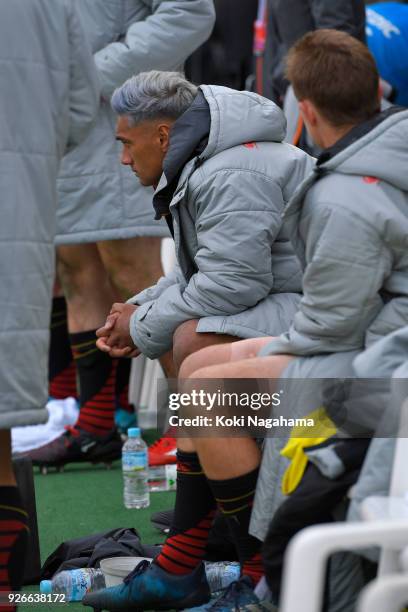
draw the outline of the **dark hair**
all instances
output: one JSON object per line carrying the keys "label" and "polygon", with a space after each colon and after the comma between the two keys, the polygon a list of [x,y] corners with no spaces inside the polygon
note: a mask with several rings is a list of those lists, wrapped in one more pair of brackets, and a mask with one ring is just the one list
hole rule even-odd
{"label": "dark hair", "polygon": [[341,31],[322,29],[307,34],[290,49],[286,61],[286,76],[293,86],[296,97],[301,101],[307,99],[314,103],[323,116],[335,127],[360,123],[372,117],[379,109],[379,75],[374,58],[366,46],[348,34]]}

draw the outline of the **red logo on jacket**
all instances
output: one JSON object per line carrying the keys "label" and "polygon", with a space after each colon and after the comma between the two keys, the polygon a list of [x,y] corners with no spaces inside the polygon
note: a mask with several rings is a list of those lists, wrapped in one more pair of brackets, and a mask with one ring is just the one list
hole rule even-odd
{"label": "red logo on jacket", "polygon": [[365,176],[364,178],[363,176],[363,181],[368,184],[377,184],[381,181],[376,177],[370,176]]}

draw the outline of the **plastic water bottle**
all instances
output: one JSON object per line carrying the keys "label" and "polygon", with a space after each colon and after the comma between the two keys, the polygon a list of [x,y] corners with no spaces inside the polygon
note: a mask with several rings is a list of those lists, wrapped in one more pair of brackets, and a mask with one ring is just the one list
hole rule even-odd
{"label": "plastic water bottle", "polygon": [[81,601],[86,593],[105,588],[105,580],[104,575],[101,569],[89,568],[78,569],[63,571],[55,575],[52,580],[44,580],[40,582],[40,592],[43,594],[65,594],[68,601]]}
{"label": "plastic water bottle", "polygon": [[124,504],[127,509],[137,509],[149,507],[150,499],[148,485],[148,453],[146,444],[141,437],[141,433],[139,428],[130,428],[128,431],[128,439],[123,446],[122,451],[122,467],[124,483]]}
{"label": "plastic water bottle", "polygon": [[239,580],[240,574],[240,564],[237,562],[230,562],[223,561],[219,562],[205,562],[205,570],[208,584],[211,592],[213,593],[221,591],[225,589],[233,582]]}

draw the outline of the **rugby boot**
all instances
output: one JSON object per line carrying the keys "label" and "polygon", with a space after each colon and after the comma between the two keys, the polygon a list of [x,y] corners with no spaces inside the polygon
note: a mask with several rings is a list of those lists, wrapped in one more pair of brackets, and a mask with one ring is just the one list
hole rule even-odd
{"label": "rugby boot", "polygon": [[133,612],[147,610],[159,611],[164,610],[177,610],[200,605],[210,600],[210,590],[206,578],[205,570],[203,564],[198,565],[194,571],[186,575],[175,575],[167,572],[154,562],[142,561],[136,567],[124,580],[123,584],[86,594],[82,602],[85,605],[90,606],[95,610],[106,610],[110,612]]}
{"label": "rugby boot", "polygon": [[176,463],[177,442],[175,438],[164,436],[159,439],[151,445],[149,446],[148,451],[149,466],[153,467]]}
{"label": "rugby boot", "polygon": [[109,467],[114,460],[121,458],[122,441],[116,429],[112,430],[106,435],[102,437],[98,437],[76,427],[65,427],[66,431],[59,437],[41,447],[32,450],[22,455],[28,457],[32,460],[33,465],[38,466],[45,475],[50,467],[54,467],[61,472],[66,464],[79,462],[104,463]]}

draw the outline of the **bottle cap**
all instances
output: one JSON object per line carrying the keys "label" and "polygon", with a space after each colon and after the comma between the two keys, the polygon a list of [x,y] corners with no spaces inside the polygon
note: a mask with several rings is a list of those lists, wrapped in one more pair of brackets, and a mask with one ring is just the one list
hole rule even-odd
{"label": "bottle cap", "polygon": [[45,594],[51,594],[52,592],[52,581],[50,580],[42,580],[40,583],[40,593]]}
{"label": "bottle cap", "polygon": [[129,428],[127,431],[128,437],[132,438],[136,437],[140,437],[141,433],[141,432],[140,428]]}

